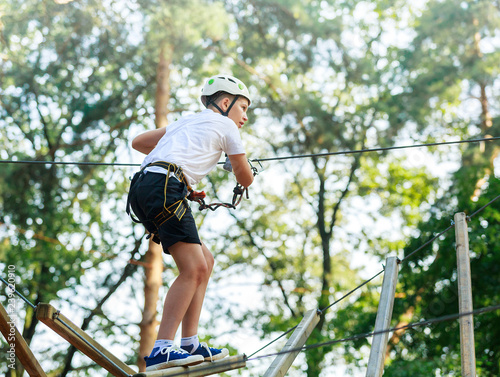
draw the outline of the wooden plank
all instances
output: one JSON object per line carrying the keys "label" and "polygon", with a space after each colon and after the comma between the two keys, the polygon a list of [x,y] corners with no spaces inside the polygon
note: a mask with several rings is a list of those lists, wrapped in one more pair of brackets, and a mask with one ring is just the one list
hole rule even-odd
{"label": "wooden plank", "polygon": [[[458,282],[459,304],[459,313],[473,312],[472,291],[469,249],[468,231],[465,212],[463,213],[456,213],[454,217],[455,223]],[[474,332],[473,315],[461,316],[459,320],[460,324],[461,355],[462,377],[476,377],[474,337]]]}
{"label": "wooden plank", "polygon": [[14,341],[14,353],[29,375],[35,377],[47,377],[25,340],[12,322],[5,308],[0,303],[0,330],[5,338],[9,346]]}
{"label": "wooden plank", "polygon": [[[398,259],[395,257],[388,257],[386,263],[382,288],[381,295],[379,303],[374,332],[376,333],[384,330],[390,327],[394,303],[398,273]],[[389,334],[387,331],[373,336],[366,377],[380,377],[383,373],[385,357]]]}
{"label": "wooden plank", "polygon": [[197,365],[185,367],[175,367],[154,371],[137,373],[132,377],[166,377],[171,376],[194,377],[207,376],[244,367],[246,366],[246,355],[237,355],[235,356],[230,356],[220,360],[211,362],[205,362]]}
{"label": "wooden plank", "polygon": [[128,377],[136,372],[118,359],[77,326],[68,319],[49,304],[43,304],[41,303],[37,305],[36,315],[38,320],[42,322],[99,365],[110,372],[113,376],[120,377]]}
{"label": "wooden plank", "polygon": [[[320,319],[319,312],[315,309],[307,312],[291,336],[282,350],[284,352],[286,351],[300,349],[305,343]],[[263,377],[268,377],[285,376],[288,370],[299,353],[301,351],[291,351],[278,355],[274,360],[271,365],[265,373]]]}

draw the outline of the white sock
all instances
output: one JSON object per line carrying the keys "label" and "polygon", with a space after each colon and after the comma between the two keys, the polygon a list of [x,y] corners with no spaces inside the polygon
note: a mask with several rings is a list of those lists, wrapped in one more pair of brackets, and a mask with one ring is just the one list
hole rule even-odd
{"label": "white sock", "polygon": [[153,349],[157,349],[157,350],[154,355],[153,352],[150,356],[150,357],[154,357],[164,348],[168,347],[173,346],[174,342],[173,340],[159,339],[155,341],[155,343]]}
{"label": "white sock", "polygon": [[189,346],[193,346],[191,352],[193,352],[198,348],[200,343],[198,337],[197,333],[196,335],[190,337],[182,338],[181,339],[181,347]]}

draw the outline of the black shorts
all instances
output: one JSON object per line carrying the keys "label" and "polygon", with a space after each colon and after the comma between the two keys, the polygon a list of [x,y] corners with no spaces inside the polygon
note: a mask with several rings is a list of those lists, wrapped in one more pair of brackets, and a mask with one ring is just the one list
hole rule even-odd
{"label": "black shorts", "polygon": [[[136,180],[132,185],[130,189],[129,196],[130,206],[137,217],[151,233],[151,227],[157,228],[153,223],[153,219],[167,206],[185,198],[187,194],[187,189],[184,183],[180,182],[177,178],[173,177],[168,178],[168,184],[166,174],[147,172],[139,172]],[[175,215],[158,227],[158,233],[163,250],[165,253],[169,254],[168,248],[174,244],[180,241],[188,243],[196,243],[201,245],[196,225],[189,206],[180,221]],[[165,184],[167,184],[167,189],[165,193]]]}

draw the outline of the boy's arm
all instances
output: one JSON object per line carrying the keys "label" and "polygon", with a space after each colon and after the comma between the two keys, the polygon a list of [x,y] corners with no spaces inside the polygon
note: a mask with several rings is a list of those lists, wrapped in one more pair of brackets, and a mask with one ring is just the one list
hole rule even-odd
{"label": "boy's arm", "polygon": [[254,179],[254,176],[246,157],[246,154],[237,154],[235,155],[228,155],[230,161],[232,166],[233,172],[235,176],[238,183],[245,187],[250,186]]}
{"label": "boy's arm", "polygon": [[140,152],[145,154],[149,154],[156,146],[158,142],[163,136],[167,128],[163,127],[161,128],[145,132],[135,137],[132,141],[132,148]]}

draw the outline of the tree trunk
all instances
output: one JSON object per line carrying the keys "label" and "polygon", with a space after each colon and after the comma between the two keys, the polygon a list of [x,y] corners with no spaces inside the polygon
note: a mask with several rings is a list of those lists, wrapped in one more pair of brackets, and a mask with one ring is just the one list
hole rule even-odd
{"label": "tree trunk", "polygon": [[172,46],[165,43],[163,43],[160,49],[160,53],[159,62],[157,68],[157,75],[156,82],[157,84],[155,100],[155,122],[156,128],[167,127],[168,104],[170,97],[170,66],[172,62],[173,50]]}
{"label": "tree trunk", "polygon": [[[480,127],[483,137],[487,137],[493,124],[492,116],[489,110],[489,102],[486,89],[487,89],[487,85],[484,79],[477,80],[480,90],[480,95],[479,99],[481,107],[481,118]],[[480,142],[481,153],[489,156],[489,165],[484,167],[484,176],[479,178],[476,182],[475,189],[472,197],[475,198],[480,195],[482,186],[487,182],[489,176],[494,168],[494,161],[498,154],[498,149],[493,145],[486,145],[487,142]],[[480,60],[484,57],[480,47],[481,35],[479,31],[476,31],[474,35],[474,52],[476,60]],[[479,28],[479,20],[475,17],[473,20],[473,25],[477,28]]]}
{"label": "tree trunk", "polygon": [[[152,349],[157,336],[157,327],[159,323],[157,319],[157,307],[159,296],[159,289],[162,284],[163,261],[162,246],[158,245],[150,240],[148,250],[145,256],[146,266],[145,270],[144,301],[143,317],[140,326],[140,334],[139,357],[137,363],[140,371],[145,371],[145,364],[144,357],[149,355]],[[167,125],[168,103],[170,99],[170,87],[169,83],[170,69],[173,54],[173,50],[171,46],[164,42],[161,46],[156,79],[157,87],[155,101],[155,124],[157,129]]]}
{"label": "tree trunk", "polygon": [[[479,100],[481,104],[481,129],[484,135],[491,127],[492,125],[492,118],[491,114],[489,110],[489,105],[488,98],[486,92],[486,84],[483,79],[478,82],[478,84],[480,87],[480,96]],[[479,31],[476,31],[474,35],[474,51],[475,57],[479,60],[483,58],[483,54],[480,47],[481,39],[481,35]],[[476,17],[473,20],[473,24],[477,29],[479,26],[479,21]]]}

